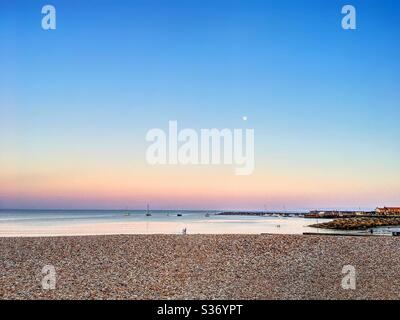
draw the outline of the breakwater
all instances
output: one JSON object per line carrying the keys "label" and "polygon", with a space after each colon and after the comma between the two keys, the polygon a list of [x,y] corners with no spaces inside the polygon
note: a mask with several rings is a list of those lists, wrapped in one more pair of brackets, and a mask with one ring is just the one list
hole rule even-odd
{"label": "breakwater", "polygon": [[372,228],[378,227],[393,226],[400,226],[400,217],[362,217],[358,218],[336,219],[330,222],[315,224],[310,226],[310,227],[326,229],[345,230],[366,230]]}

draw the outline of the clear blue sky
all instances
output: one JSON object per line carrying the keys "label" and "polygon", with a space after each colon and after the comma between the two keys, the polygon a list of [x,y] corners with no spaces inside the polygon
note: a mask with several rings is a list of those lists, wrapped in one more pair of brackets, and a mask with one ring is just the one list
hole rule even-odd
{"label": "clear blue sky", "polygon": [[[256,130],[256,151],[258,168],[295,175],[315,168],[319,172],[344,172],[350,177],[354,172],[359,189],[363,182],[358,177],[371,175],[369,190],[360,190],[359,203],[370,206],[366,195],[379,185],[377,192],[386,195],[385,203],[400,202],[398,184],[393,180],[399,178],[400,139],[400,1],[383,0],[343,1],[329,0],[255,1],[245,0],[151,0],[75,1],[71,0],[37,1],[14,1],[0,2],[0,144],[5,177],[11,185],[41,172],[35,166],[37,162],[59,163],[66,153],[74,154],[77,167],[88,157],[107,159],[116,166],[128,156],[135,157],[136,164],[143,160],[145,131],[154,127],[166,127],[167,120],[178,120],[183,126],[197,128],[242,126],[241,117],[245,115],[250,119],[245,125]],[[346,31],[341,28],[341,7],[350,3],[357,8],[357,31]],[[55,5],[57,12],[57,29],[52,31],[41,30],[41,7],[46,4]],[[21,160],[21,176],[13,178],[6,167],[17,158]],[[18,198],[13,192],[9,197],[5,186],[0,199],[9,206],[18,206]],[[306,202],[293,200],[293,206],[305,206]],[[320,204],[335,205],[322,196]],[[356,205],[345,198],[339,205]]]}

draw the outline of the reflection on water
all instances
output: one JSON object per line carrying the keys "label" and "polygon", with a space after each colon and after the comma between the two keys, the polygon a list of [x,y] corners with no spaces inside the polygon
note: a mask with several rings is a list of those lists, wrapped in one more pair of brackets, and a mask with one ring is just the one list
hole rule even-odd
{"label": "reflection on water", "polygon": [[114,234],[180,234],[185,227],[188,234],[258,234],[262,233],[285,234],[301,234],[305,232],[319,232],[319,230],[307,226],[319,222],[317,219],[306,219],[298,217],[267,217],[245,216],[225,216],[215,215],[216,212],[208,211],[151,211],[151,216],[146,216],[146,211],[100,211],[76,210],[72,211],[66,210],[0,210],[0,236],[43,236],[66,235],[91,235]]}

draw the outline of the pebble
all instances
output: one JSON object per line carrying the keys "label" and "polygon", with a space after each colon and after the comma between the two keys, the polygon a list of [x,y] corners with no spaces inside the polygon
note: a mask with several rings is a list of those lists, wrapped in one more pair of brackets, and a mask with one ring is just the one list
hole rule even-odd
{"label": "pebble", "polygon": [[[398,299],[400,295],[400,239],[393,237],[344,237],[284,235],[121,235],[114,236],[56,237],[30,238],[0,238],[0,299]],[[43,265],[53,265],[56,270],[56,288],[52,290],[41,289]],[[343,277],[342,268],[346,265],[353,265],[356,271],[356,290],[346,290],[341,287]]]}

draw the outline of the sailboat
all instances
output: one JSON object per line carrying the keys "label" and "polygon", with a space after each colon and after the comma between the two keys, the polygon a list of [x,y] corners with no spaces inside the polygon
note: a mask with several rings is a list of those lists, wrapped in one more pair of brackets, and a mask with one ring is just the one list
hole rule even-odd
{"label": "sailboat", "polygon": [[146,216],[151,216],[151,214],[149,210],[149,204],[147,204],[147,207]]}
{"label": "sailboat", "polygon": [[[131,213],[128,211],[126,211],[124,214],[124,216],[130,216]],[[126,206],[125,210],[127,210],[128,210]]]}

